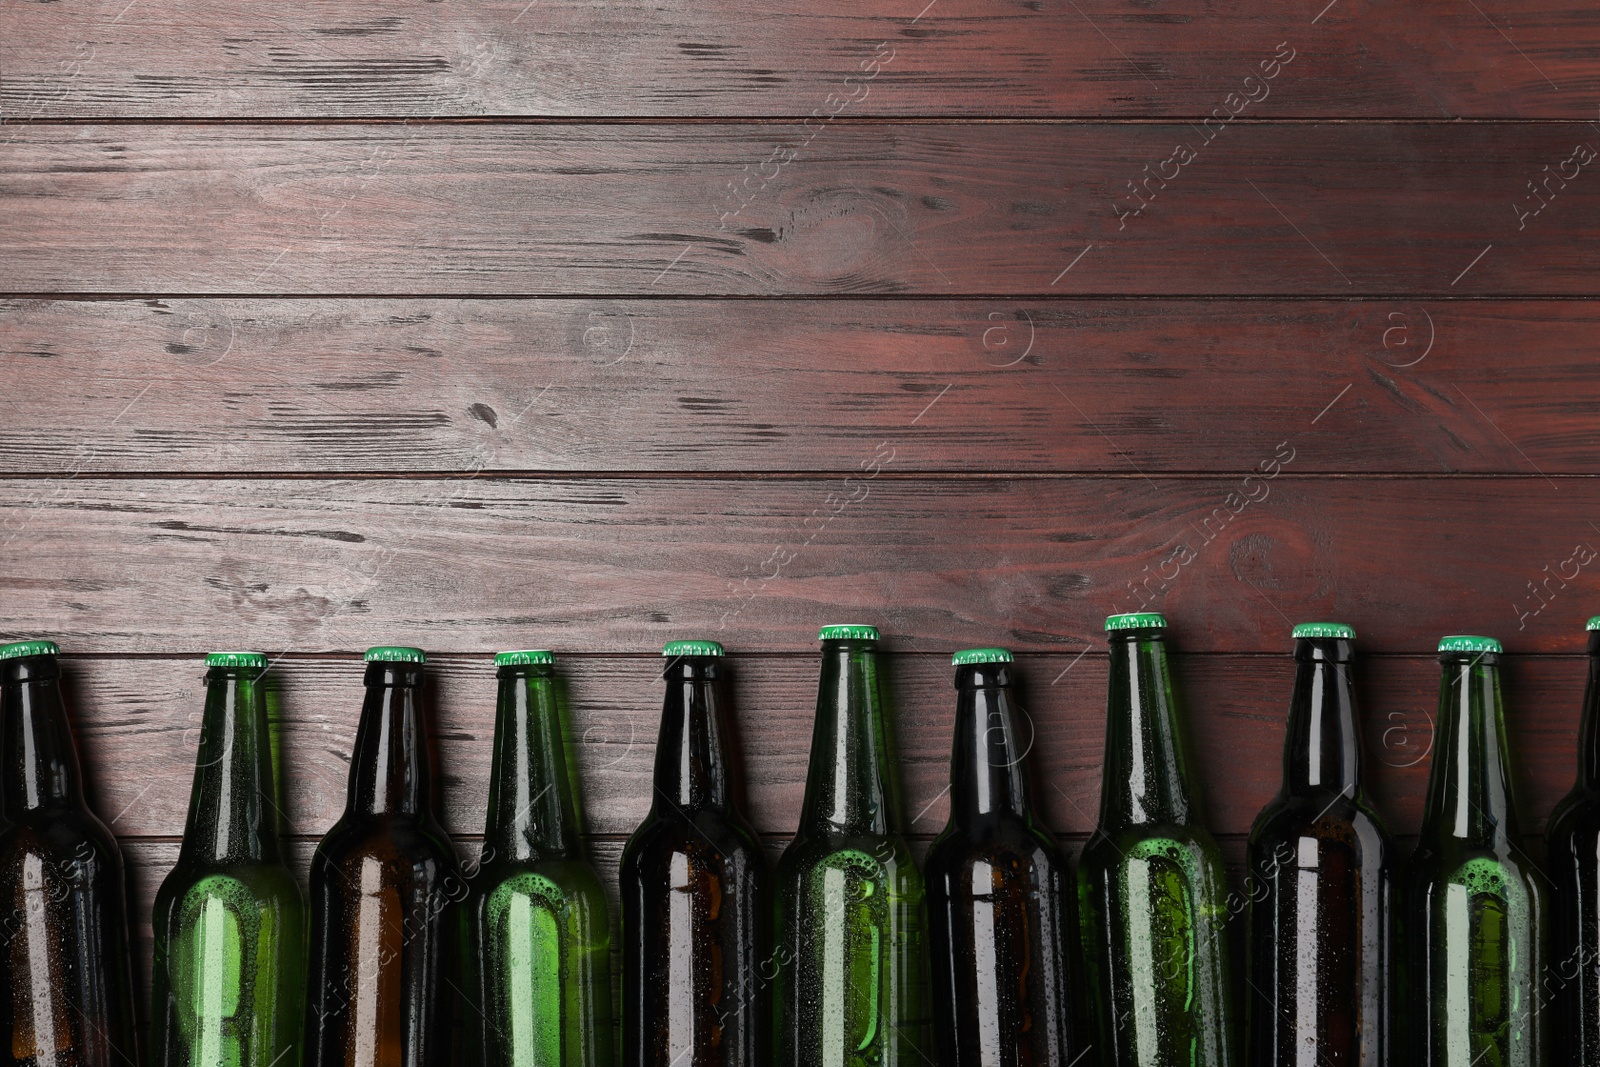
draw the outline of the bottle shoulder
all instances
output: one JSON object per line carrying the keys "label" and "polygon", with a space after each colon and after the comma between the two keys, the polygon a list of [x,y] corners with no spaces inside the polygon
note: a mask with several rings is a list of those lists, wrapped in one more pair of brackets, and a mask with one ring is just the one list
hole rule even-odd
{"label": "bottle shoulder", "polygon": [[1040,867],[1066,867],[1066,855],[1052,835],[1034,820],[1008,814],[963,826],[950,822],[930,846],[924,862],[924,869],[931,876],[935,871],[979,861],[1014,866],[1021,862]]}
{"label": "bottle shoulder", "polygon": [[490,862],[480,865],[468,880],[467,906],[474,911],[485,908],[493,909],[514,898],[528,897],[558,909],[573,909],[603,924],[609,908],[604,887],[594,866],[586,858],[562,857],[530,861]]}
{"label": "bottle shoulder", "polygon": [[285,864],[272,862],[219,865],[184,864],[181,860],[164,880],[156,895],[154,910],[158,923],[164,913],[214,898],[231,907],[251,907],[256,909],[299,910],[305,906],[306,896]]}
{"label": "bottle shoulder", "polygon": [[721,810],[708,808],[693,812],[663,814],[654,811],[636,828],[625,846],[623,856],[624,865],[637,858],[681,851],[693,851],[701,855],[727,857],[748,852],[765,858],[759,837],[743,818]]}
{"label": "bottle shoulder", "polygon": [[434,865],[444,871],[454,871],[458,865],[456,853],[444,831],[430,818],[389,816],[351,816],[347,813],[338,820],[319,842],[313,858],[313,869],[319,864],[330,864],[342,867],[370,857],[391,865]]}
{"label": "bottle shoulder", "polygon": [[1559,847],[1570,847],[1577,841],[1592,845],[1600,835],[1600,792],[1576,786],[1557,803],[1550,816],[1545,835],[1552,853]]}
{"label": "bottle shoulder", "polygon": [[1361,794],[1351,797],[1330,790],[1311,793],[1280,796],[1263,808],[1252,825],[1249,840],[1252,847],[1269,847],[1279,842],[1309,837],[1330,841],[1344,841],[1388,852],[1391,838],[1382,819]]}
{"label": "bottle shoulder", "polygon": [[1220,851],[1212,835],[1201,826],[1189,824],[1155,824],[1140,824],[1112,835],[1098,829],[1086,846],[1080,860],[1080,877],[1094,877],[1137,860],[1167,860],[1177,863],[1181,868],[1221,879],[1223,869]]}
{"label": "bottle shoulder", "polygon": [[35,811],[0,827],[0,866],[10,867],[31,856],[52,863],[75,861],[82,863],[93,862],[121,867],[120,850],[114,836],[96,816],[84,807]]}
{"label": "bottle shoulder", "polygon": [[920,872],[907,842],[898,834],[875,835],[871,834],[827,833],[796,837],[785,849],[776,868],[779,880],[791,880],[822,869],[836,868],[866,870],[878,869],[893,875],[897,874],[920,880]]}

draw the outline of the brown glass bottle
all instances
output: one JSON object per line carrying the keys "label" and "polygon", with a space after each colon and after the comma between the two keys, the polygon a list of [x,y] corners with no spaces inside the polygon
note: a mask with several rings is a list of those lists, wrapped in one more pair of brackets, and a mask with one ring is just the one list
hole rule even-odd
{"label": "brown glass bottle", "polygon": [[136,1064],[132,978],[127,947],[123,865],[112,833],[86,806],[78,757],[69,728],[61,692],[57,645],[31,640],[0,647],[0,883],[0,976],[0,1063],[22,1067],[118,1067]]}
{"label": "brown glass bottle", "polygon": [[1389,1056],[1389,997],[1392,969],[1391,916],[1396,860],[1389,837],[1362,792],[1361,750],[1351,678],[1354,630],[1340,623],[1306,623],[1294,626],[1296,673],[1286,735],[1282,789],[1256,820],[1248,844],[1250,918],[1247,987],[1250,1067],[1383,1067]]}
{"label": "brown glass bottle", "polygon": [[931,846],[925,863],[937,1047],[944,1067],[1065,1067],[1074,1062],[1070,969],[1075,965],[1072,936],[1074,883],[1063,852],[1032,810],[1024,761],[1033,738],[1019,727],[1010,689],[1011,654],[1002,648],[959,651],[954,658],[958,694],[952,758],[949,821]]}
{"label": "brown glass bottle", "polygon": [[424,657],[417,649],[381,647],[366,652],[366,693],[352,756],[346,810],[318,846],[310,867],[311,933],[307,984],[306,1067],[442,1067],[450,1061],[455,1000],[452,976],[457,951],[455,901],[464,891],[453,850],[433,811],[429,780],[426,721],[420,696]]}
{"label": "brown glass bottle", "polygon": [[739,784],[724,711],[726,698],[720,672],[721,646],[709,641],[680,641],[667,645],[666,693],[656,754],[651,812],[629,841],[621,865],[625,980],[624,1002],[625,1067],[764,1067],[772,1061],[766,1037],[769,1012],[760,968],[767,958],[770,926],[767,867],[759,840],[741,812]]}

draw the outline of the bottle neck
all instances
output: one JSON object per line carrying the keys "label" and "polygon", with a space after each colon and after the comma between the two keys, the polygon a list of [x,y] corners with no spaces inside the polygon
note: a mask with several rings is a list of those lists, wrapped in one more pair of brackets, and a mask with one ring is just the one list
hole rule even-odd
{"label": "bottle neck", "polygon": [[82,808],[84,804],[81,767],[68,724],[61,687],[59,664],[54,656],[38,656],[6,661],[0,671],[0,749],[5,755],[0,780],[0,800],[7,815],[53,808]]}
{"label": "bottle neck", "polygon": [[1509,847],[1517,835],[1499,679],[1498,657],[1490,652],[1442,656],[1443,669],[1433,755],[1422,829],[1423,840],[1455,838],[1481,848]]}
{"label": "bottle neck", "polygon": [[715,657],[680,657],[670,662],[665,672],[666,688],[655,760],[653,806],[659,816],[693,812],[705,808],[727,811],[733,805],[730,758],[731,749],[724,716],[719,663]]}
{"label": "bottle neck", "polygon": [[550,667],[539,665],[500,667],[496,726],[484,854],[524,861],[548,857],[577,855],[579,850],[579,828],[568,765],[555,677]]}
{"label": "bottle neck", "polygon": [[1600,631],[1590,631],[1588,637],[1588,674],[1580,723],[1578,785],[1586,790],[1600,789]]}
{"label": "bottle neck", "polygon": [[868,640],[824,641],[817,707],[804,800],[799,827],[799,833],[882,835],[899,831],[897,806],[892,795],[875,645]]}
{"label": "bottle neck", "polygon": [[275,860],[279,858],[278,826],[272,753],[264,687],[257,671],[234,668],[213,668],[207,673],[204,716],[183,848],[185,857],[204,861]]}
{"label": "bottle neck", "polygon": [[1360,749],[1351,674],[1353,650],[1350,640],[1331,638],[1301,639],[1296,643],[1297,666],[1284,752],[1284,795],[1341,794],[1354,798],[1360,789]]}
{"label": "bottle neck", "polygon": [[985,818],[1000,815],[1026,817],[1029,812],[1026,778],[1022,761],[1032,743],[1031,727],[1023,737],[1018,735],[1018,716],[1013,710],[1008,666],[1000,663],[959,667],[955,681],[958,692],[951,770],[950,817],[955,825],[964,827]]}
{"label": "bottle neck", "polygon": [[353,753],[347,809],[352,814],[421,816],[431,811],[426,725],[421,706],[422,666],[395,662],[368,663],[365,680],[366,691]]}
{"label": "bottle neck", "polygon": [[1110,639],[1110,672],[1100,829],[1112,834],[1131,826],[1164,823],[1184,825],[1199,822],[1198,806],[1190,792],[1164,640],[1159,632],[1127,631]]}

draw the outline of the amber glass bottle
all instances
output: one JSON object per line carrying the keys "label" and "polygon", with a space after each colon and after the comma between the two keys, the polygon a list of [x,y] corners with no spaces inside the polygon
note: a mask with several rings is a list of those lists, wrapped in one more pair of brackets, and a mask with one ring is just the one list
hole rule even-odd
{"label": "amber glass bottle", "polygon": [[1075,885],[1060,847],[1033,812],[1024,760],[1032,744],[1032,729],[1023,729],[1011,692],[1011,653],[990,647],[955,654],[957,698],[948,823],[932,845],[925,862],[937,1044],[942,1064],[952,1067],[1067,1067],[1074,1057],[1071,980]]}
{"label": "amber glass bottle", "polygon": [[709,641],[675,641],[664,647],[666,691],[657,746],[651,812],[629,841],[621,865],[624,953],[624,1063],[629,1067],[766,1067],[770,1062],[766,989],[759,971],[770,950],[767,864],[758,838],[742,813],[741,792],[730,731],[720,645]]}
{"label": "amber glass bottle", "polygon": [[424,655],[414,648],[378,647],[366,652],[366,693],[352,756],[346,810],[318,846],[310,867],[311,924],[306,1035],[306,1067],[444,1067],[450,1060],[455,999],[451,971],[458,953],[452,888],[461,886],[455,855],[434,811],[429,780],[426,719],[421,697]]}
{"label": "amber glass bottle", "polygon": [[0,904],[5,910],[0,939],[0,1062],[25,1067],[122,1067],[136,1063],[133,980],[129,964],[122,861],[113,835],[86,805],[81,768],[63,704],[57,646],[47,641],[27,641],[0,646]]}

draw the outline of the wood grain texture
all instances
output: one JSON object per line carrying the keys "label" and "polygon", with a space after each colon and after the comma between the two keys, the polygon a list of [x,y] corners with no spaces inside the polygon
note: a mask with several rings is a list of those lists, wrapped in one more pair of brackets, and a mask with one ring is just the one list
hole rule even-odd
{"label": "wood grain texture", "polygon": [[1152,5],[1119,0],[1058,4],[993,0],[959,4],[787,0],[753,9],[731,0],[677,6],[591,0],[488,0],[482,3],[380,4],[358,0],[320,0],[295,6],[293,16],[243,0],[74,0],[68,3],[10,5],[0,49],[0,109],[17,118],[136,117],[747,116],[826,114],[839,96],[851,115],[1205,116],[1286,41],[1297,53],[1262,108],[1279,117],[1592,117],[1600,80],[1592,47],[1600,15],[1574,0],[1533,0],[1475,6],[1432,0],[1395,4],[1366,0],[1297,4],[1190,0]]}
{"label": "wood grain texture", "polygon": [[[1600,304],[1584,301],[1468,301],[1438,302],[1072,301],[212,300],[0,301],[0,350],[12,389],[0,435],[0,469],[35,474],[495,471],[854,471],[879,441],[893,439],[897,471],[1090,472],[1252,470],[1260,443],[1296,438],[1326,405],[1346,429],[1294,460],[1293,471],[1451,473],[1594,472],[1593,338],[1600,333]],[[1252,430],[1249,446],[1219,428],[1219,407]]]}
{"label": "wood grain texture", "polygon": [[[181,837],[200,726],[203,668],[198,658],[84,659],[69,659],[77,736],[93,779],[96,808],[127,838]],[[1220,834],[1244,834],[1279,786],[1283,737],[1294,665],[1287,654],[1248,657],[1181,654],[1174,658],[1175,677],[1211,827]],[[571,742],[581,783],[586,828],[596,837],[623,838],[647,814],[661,698],[660,657],[575,656],[562,660]],[[1018,694],[1032,741],[1029,758],[1039,809],[1056,832],[1080,838],[1093,829],[1099,801],[1107,657],[1051,654],[1020,657]],[[358,660],[288,659],[274,667],[276,717],[281,724],[287,832],[304,839],[319,838],[343,810],[349,755],[360,707],[362,668]],[[731,656],[734,704],[752,821],[764,835],[792,835],[801,805],[815,702],[817,665],[813,656]],[[1440,669],[1431,657],[1375,656],[1359,662],[1368,789],[1396,832],[1416,833],[1428,769]],[[1519,818],[1527,833],[1540,832],[1550,808],[1571,785],[1585,662],[1576,657],[1512,657],[1505,675],[1514,760],[1526,779]],[[887,659],[894,738],[908,830],[925,839],[944,826],[954,700],[948,656],[894,655]],[[479,835],[484,820],[494,725],[495,675],[488,659],[436,658],[429,668],[437,762],[447,826],[455,835]]]}
{"label": "wood grain texture", "polygon": [[[1600,134],[1589,123],[1464,125],[1106,125],[839,126],[767,166],[801,136],[797,126],[318,125],[314,126],[18,126],[0,172],[0,291],[164,294],[805,295],[884,293],[946,295],[1595,295],[1594,247],[1600,242],[1600,181],[1592,173]],[[1186,166],[1173,163],[1176,145],[1195,153]],[[1550,180],[1547,203],[1526,186]]]}
{"label": "wood grain texture", "polygon": [[[1294,476],[1292,463],[1274,478],[898,478],[887,468],[875,478],[722,479],[108,480],[93,478],[0,481],[0,526],[7,538],[0,574],[8,632],[57,638],[71,651],[149,653],[255,646],[271,651],[357,651],[377,642],[415,644],[436,652],[488,652],[533,641],[575,651],[650,651],[687,632],[717,637],[736,649],[810,651],[818,623],[847,618],[880,624],[898,650],[939,652],[994,643],[1025,650],[1070,652],[1101,646],[1104,615],[1147,607],[1166,611],[1191,651],[1278,651],[1290,621],[1331,617],[1354,624],[1379,652],[1432,652],[1441,633],[1499,634],[1513,652],[1580,651],[1583,619],[1594,613],[1599,482],[1589,478],[1355,479]],[[1288,445],[1298,455],[1349,429],[1331,414]],[[1275,442],[1261,440],[1262,463],[1274,463]]]}

